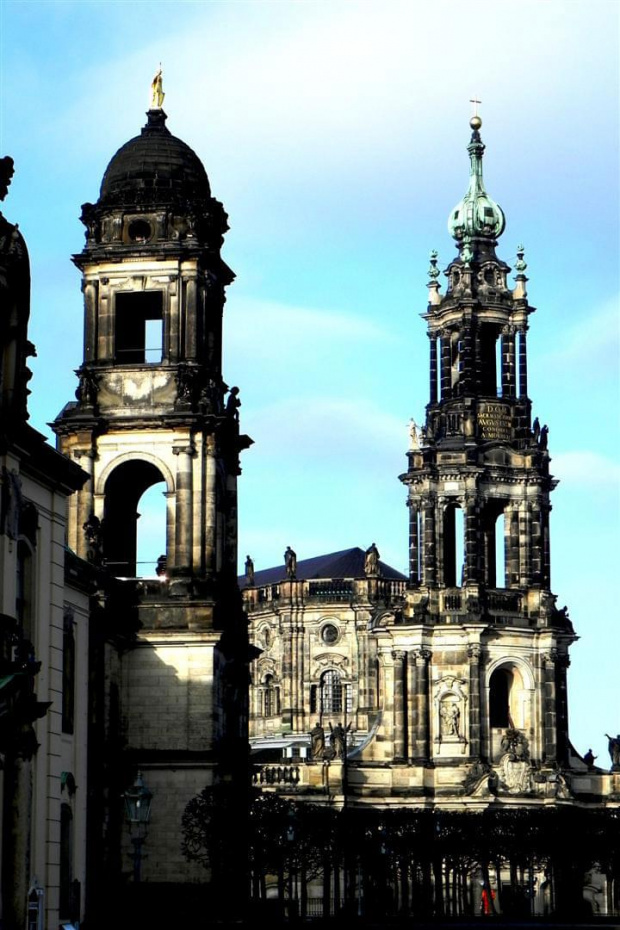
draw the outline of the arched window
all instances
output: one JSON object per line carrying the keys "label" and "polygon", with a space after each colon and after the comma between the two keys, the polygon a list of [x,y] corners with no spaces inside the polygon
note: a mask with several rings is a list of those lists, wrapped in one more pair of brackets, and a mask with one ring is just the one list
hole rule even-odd
{"label": "arched window", "polygon": [[510,693],[513,682],[513,676],[510,670],[505,668],[499,668],[494,671],[490,680],[489,709],[490,724],[491,728],[506,728],[512,725],[510,710]]}
{"label": "arched window", "polygon": [[486,585],[493,588],[506,586],[506,529],[504,517],[505,501],[494,501],[488,503],[484,509],[481,518],[481,526],[483,535],[484,579]]}
{"label": "arched window", "polygon": [[266,675],[263,682],[263,715],[266,717],[276,716],[279,712],[279,689],[275,683],[273,675]]}

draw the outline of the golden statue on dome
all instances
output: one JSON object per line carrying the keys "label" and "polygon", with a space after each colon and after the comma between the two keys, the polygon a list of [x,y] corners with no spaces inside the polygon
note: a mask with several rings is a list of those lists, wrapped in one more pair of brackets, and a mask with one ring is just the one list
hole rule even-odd
{"label": "golden statue on dome", "polygon": [[159,68],[151,83],[151,100],[150,109],[160,109],[162,108],[165,95],[163,91],[162,80],[162,73],[161,62]]}

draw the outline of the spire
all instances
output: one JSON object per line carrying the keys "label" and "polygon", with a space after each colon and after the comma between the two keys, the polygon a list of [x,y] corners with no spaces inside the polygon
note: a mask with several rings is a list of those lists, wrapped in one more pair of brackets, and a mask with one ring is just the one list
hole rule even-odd
{"label": "spire", "polygon": [[451,212],[448,223],[448,228],[452,236],[457,240],[461,252],[465,251],[467,256],[462,256],[466,262],[475,256],[471,253],[471,239],[481,238],[494,240],[501,235],[505,227],[505,218],[502,210],[488,195],[484,186],[482,162],[485,146],[480,137],[481,119],[476,113],[470,120],[472,134],[468,150],[470,157],[470,177],[468,190],[463,198]]}

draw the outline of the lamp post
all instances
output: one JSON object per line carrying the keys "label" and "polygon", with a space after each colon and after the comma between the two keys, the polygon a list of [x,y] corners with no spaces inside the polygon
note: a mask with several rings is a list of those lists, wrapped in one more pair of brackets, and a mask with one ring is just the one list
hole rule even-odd
{"label": "lamp post", "polygon": [[145,785],[140,771],[138,771],[132,787],[126,790],[123,796],[125,803],[125,814],[133,847],[133,857],[134,869],[133,876],[134,882],[140,882],[141,875],[142,846],[147,835],[151,809],[152,793]]}

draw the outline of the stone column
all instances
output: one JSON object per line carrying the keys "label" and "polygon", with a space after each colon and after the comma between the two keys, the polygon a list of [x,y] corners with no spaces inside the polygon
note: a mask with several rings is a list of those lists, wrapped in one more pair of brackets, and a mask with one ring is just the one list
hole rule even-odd
{"label": "stone column", "polygon": [[435,503],[433,499],[426,499],[423,504],[424,522],[423,520],[424,543],[423,562],[424,584],[428,586],[435,586],[437,577],[436,570],[436,551],[435,528]]}
{"label": "stone column", "polygon": [[430,404],[437,404],[437,341],[435,333],[429,333],[430,347],[430,388],[429,392],[430,400]]}
{"label": "stone column", "polygon": [[513,326],[508,325],[503,327],[501,337],[501,373],[502,397],[512,397],[516,394],[515,385],[515,330]]}
{"label": "stone column", "polygon": [[447,331],[443,329],[440,333],[441,359],[441,399],[445,400],[450,398],[452,393],[451,388],[451,334]]}
{"label": "stone column", "polygon": [[405,697],[405,663],[406,653],[401,650],[394,650],[392,654],[394,666],[394,762],[404,762],[406,757],[406,734]]}
{"label": "stone column", "polygon": [[465,502],[464,527],[465,583],[477,583],[479,580],[479,513],[476,499],[466,495]]}
{"label": "stone column", "polygon": [[520,503],[519,512],[519,539],[520,561],[520,585],[527,588],[531,583],[530,544],[530,529],[531,525],[530,512],[530,505],[528,501]]}
{"label": "stone column", "polygon": [[563,654],[558,654],[556,661],[556,715],[557,731],[556,738],[558,761],[567,765],[569,756],[568,735],[568,709],[567,686],[567,670],[570,664],[570,656]]}
{"label": "stone column", "polygon": [[204,557],[205,571],[208,576],[212,576],[216,570],[216,539],[217,517],[217,475],[216,440],[214,434],[209,434],[205,439],[205,490],[204,495],[205,505],[204,528]]}
{"label": "stone column", "polygon": [[188,360],[195,360],[197,356],[197,283],[195,279],[190,279],[185,281],[185,301],[183,326],[184,330],[185,356]]}
{"label": "stone column", "polygon": [[83,281],[85,320],[84,343],[84,362],[90,362],[95,360],[97,352],[98,308],[97,304],[98,300],[98,282],[95,281],[91,282]]}
{"label": "stone column", "polygon": [[98,316],[99,320],[97,344],[97,360],[102,361],[109,361],[114,359],[115,339],[114,310],[114,302],[109,286],[109,278],[103,276],[100,280]]}
{"label": "stone column", "polygon": [[471,320],[464,320],[461,332],[462,343],[461,356],[462,360],[461,383],[461,394],[466,394],[471,393],[473,389],[474,373],[474,348],[472,327]]}
{"label": "stone column", "polygon": [[76,537],[75,541],[71,540],[72,533],[70,532],[69,543],[79,557],[86,559],[88,547],[83,528],[91,513],[94,513],[94,488],[93,483],[94,461],[97,456],[95,451],[89,449],[76,452],[75,458],[82,469],[88,473],[89,477],[80,491],[75,495],[77,508],[75,529]]}
{"label": "stone column", "polygon": [[542,516],[540,503],[532,506],[531,519],[530,544],[530,560],[532,579],[533,584],[541,585],[543,581],[543,554],[542,531]]}
{"label": "stone column", "polygon": [[481,647],[475,643],[468,647],[469,673],[469,746],[470,756],[474,759],[480,758],[481,750],[481,702],[480,667]]}
{"label": "stone column", "polygon": [[413,650],[406,651],[406,709],[407,731],[407,760],[409,764],[413,764],[416,754],[417,724],[417,715],[418,711],[416,699],[417,678],[416,669],[416,656]]}
{"label": "stone column", "polygon": [[518,504],[512,503],[507,513],[506,526],[507,580],[507,587],[519,586],[520,550],[519,521],[519,515]]}
{"label": "stone column", "polygon": [[422,648],[416,652],[416,680],[415,699],[417,707],[417,725],[415,739],[415,755],[418,762],[427,762],[430,757],[430,706],[429,683],[429,665],[431,653],[428,649]]}
{"label": "stone column", "polygon": [[542,559],[543,563],[542,567],[543,583],[545,587],[550,588],[551,584],[550,542],[550,517],[551,505],[546,501],[541,507],[541,523],[542,545]]}
{"label": "stone column", "polygon": [[190,572],[192,568],[192,551],[193,529],[192,513],[193,483],[193,458],[195,454],[195,448],[192,440],[186,439],[173,446],[173,454],[177,456],[176,487],[175,550],[173,564],[176,572]]}
{"label": "stone column", "polygon": [[528,394],[527,355],[526,329],[524,328],[519,331],[519,398],[526,399]]}
{"label": "stone column", "polygon": [[419,526],[419,518],[420,516],[417,503],[413,503],[410,499],[409,504],[410,538],[410,581],[415,584],[419,584],[421,580],[420,575],[420,549]]}
{"label": "stone column", "polygon": [[556,673],[556,667],[557,649],[552,649],[542,656],[542,688],[541,703],[543,734],[543,761],[550,762],[555,762],[557,757],[557,738]]}

